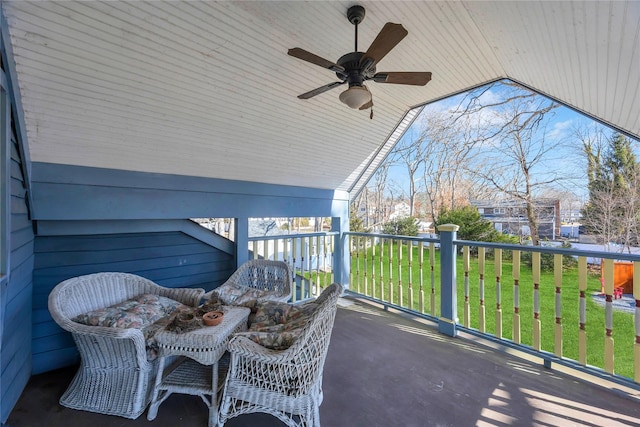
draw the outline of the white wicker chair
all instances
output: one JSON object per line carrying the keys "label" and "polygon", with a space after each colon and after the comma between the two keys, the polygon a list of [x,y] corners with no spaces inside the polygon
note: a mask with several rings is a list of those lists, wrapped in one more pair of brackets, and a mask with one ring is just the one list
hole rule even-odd
{"label": "white wicker chair", "polygon": [[231,357],[230,369],[226,380],[219,412],[219,427],[232,418],[246,413],[261,412],[273,415],[289,426],[320,426],[319,407],[322,402],[322,373],[335,317],[337,300],[343,289],[341,285],[334,283],[325,289],[317,300],[319,305],[304,328],[300,337],[288,349],[280,351],[271,350],[258,345],[247,337],[238,335],[232,338],[228,346]]}
{"label": "white wicker chair", "polygon": [[73,380],[60,399],[60,404],[70,408],[135,419],[144,411],[149,402],[157,368],[157,360],[147,361],[144,333],[138,329],[125,329],[84,325],[70,320],[76,316],[94,310],[111,306],[142,294],[149,293],[167,297],[187,305],[196,306],[201,300],[205,290],[182,288],[173,289],[162,287],[147,279],[133,274],[107,272],[71,278],[58,284],[49,295],[48,308],[56,323],[71,333],[77,345],[81,358],[81,365]]}
{"label": "white wicker chair", "polygon": [[262,300],[267,300],[285,302],[289,301],[291,294],[291,290],[292,274],[288,264],[283,261],[266,260],[256,259],[247,261],[243,264],[230,276],[228,280],[219,287],[204,295],[208,298],[219,289],[225,287],[225,285],[233,285],[267,291],[271,294]]}

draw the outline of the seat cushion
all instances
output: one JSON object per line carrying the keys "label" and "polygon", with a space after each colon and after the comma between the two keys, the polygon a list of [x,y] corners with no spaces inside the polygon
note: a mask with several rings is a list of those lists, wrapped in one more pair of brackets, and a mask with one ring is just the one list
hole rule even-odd
{"label": "seat cushion", "polygon": [[135,328],[142,329],[149,325],[170,314],[177,309],[187,307],[179,302],[166,297],[150,294],[143,294],[136,297],[108,307],[90,311],[76,316],[72,320],[79,323],[91,326],[99,326],[119,328]]}
{"label": "seat cushion", "polygon": [[275,350],[283,350],[289,348],[301,335],[311,316],[318,306],[315,302],[311,302],[299,305],[290,304],[270,301],[266,301],[258,305],[254,319],[247,332],[242,332],[238,334],[245,336],[263,347]]}
{"label": "seat cushion", "polygon": [[256,307],[259,302],[282,298],[281,294],[277,292],[249,287],[234,283],[227,282],[214,290],[212,298],[216,297],[222,304],[227,305],[243,306],[251,308],[255,312]]}

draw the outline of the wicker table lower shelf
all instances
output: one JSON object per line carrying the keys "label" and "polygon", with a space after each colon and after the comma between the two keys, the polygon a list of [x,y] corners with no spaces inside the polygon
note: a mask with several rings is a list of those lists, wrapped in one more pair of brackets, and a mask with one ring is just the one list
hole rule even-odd
{"label": "wicker table lower shelf", "polygon": [[[204,399],[203,395],[211,395],[213,392],[213,370],[215,366],[211,366],[203,365],[189,358],[184,358],[177,362],[176,367],[167,374],[158,388],[159,392],[170,390],[173,393],[200,395]],[[223,386],[229,366],[229,356],[228,353],[217,363],[218,376],[217,374],[217,391],[219,392]]]}
{"label": "wicker table lower shelf", "polygon": [[[229,360],[226,345],[233,334],[240,331],[246,330],[248,316],[250,312],[249,308],[224,307],[224,318],[221,324],[203,328],[181,334],[164,331],[158,333],[155,337],[159,347],[161,358],[152,397],[152,401],[147,416],[148,421],[154,420],[157,415],[159,406],[173,393],[187,394],[200,396],[209,409],[209,427],[216,426],[219,401],[219,391],[223,385],[229,365]],[[177,362],[169,367],[165,366],[168,357],[180,356]]]}

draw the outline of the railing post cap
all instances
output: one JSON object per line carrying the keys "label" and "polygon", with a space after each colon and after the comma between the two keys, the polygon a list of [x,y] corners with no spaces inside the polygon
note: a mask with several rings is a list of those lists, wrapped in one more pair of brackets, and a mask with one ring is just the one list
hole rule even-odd
{"label": "railing post cap", "polygon": [[438,231],[449,232],[456,232],[458,231],[460,227],[458,225],[452,224],[443,224],[438,226]]}

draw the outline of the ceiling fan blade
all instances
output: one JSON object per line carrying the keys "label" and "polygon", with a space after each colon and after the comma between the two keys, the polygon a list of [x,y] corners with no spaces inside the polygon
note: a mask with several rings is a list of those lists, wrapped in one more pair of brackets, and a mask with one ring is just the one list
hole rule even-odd
{"label": "ceiling fan blade", "polygon": [[312,90],[303,94],[299,95],[298,96],[299,99],[308,99],[317,95],[318,95],[345,83],[346,83],[346,81],[343,81],[339,82],[333,82],[328,84]]}
{"label": "ceiling fan blade", "polygon": [[384,26],[370,46],[369,48],[362,58],[363,61],[367,60],[369,62],[366,67],[367,69],[374,65],[378,62],[392,50],[409,32],[400,24],[396,24],[388,22]]}
{"label": "ceiling fan blade", "polygon": [[380,72],[382,73],[377,73],[373,76],[373,80],[378,83],[404,84],[405,85],[415,85],[422,86],[427,84],[431,79],[431,72]]}
{"label": "ceiling fan blade", "polygon": [[293,48],[288,50],[288,55],[292,56],[297,58],[311,63],[341,74],[346,75],[345,69],[341,66],[307,51],[303,49],[299,48]]}

